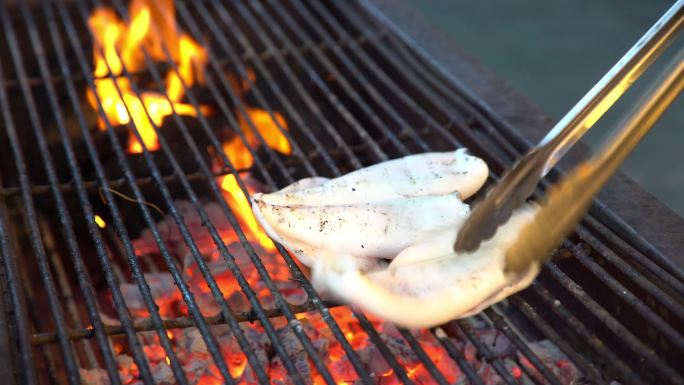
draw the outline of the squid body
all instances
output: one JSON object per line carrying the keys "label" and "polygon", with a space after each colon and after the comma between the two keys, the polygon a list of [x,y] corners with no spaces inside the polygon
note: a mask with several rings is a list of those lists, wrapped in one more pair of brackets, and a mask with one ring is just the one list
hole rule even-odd
{"label": "squid body", "polygon": [[303,179],[275,193],[252,195],[252,209],[257,219],[271,238],[285,246],[303,263],[312,269],[311,280],[316,289],[324,295],[359,307],[404,327],[428,327],[471,315],[528,286],[539,272],[539,266],[532,266],[522,274],[512,275],[504,273],[505,251],[516,240],[519,229],[534,217],[536,210],[534,206],[523,207],[475,252],[455,254],[452,248],[458,231],[471,211],[463,201],[478,191],[488,178],[488,168],[484,161],[461,149],[453,152],[419,154],[384,162],[332,179],[318,177]]}

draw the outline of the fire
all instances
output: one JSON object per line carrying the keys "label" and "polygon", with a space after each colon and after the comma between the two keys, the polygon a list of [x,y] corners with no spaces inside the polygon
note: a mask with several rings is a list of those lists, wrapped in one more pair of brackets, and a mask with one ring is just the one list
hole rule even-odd
{"label": "fire", "polygon": [[106,223],[102,217],[98,215],[94,215],[94,220],[98,227],[102,228],[103,230],[106,226]]}
{"label": "fire", "polygon": [[233,378],[239,378],[243,374],[247,364],[247,360],[245,355],[241,353],[232,355],[230,358],[229,367],[230,373]]}
{"label": "fire", "polygon": [[[240,188],[234,175],[226,175],[221,182],[221,187],[226,193],[226,199],[231,209],[245,224],[249,232],[265,250],[271,252],[275,251],[275,246],[268,236],[263,232],[252,213],[250,204]],[[287,124],[279,113],[274,113],[275,120],[267,111],[255,108],[246,108],[249,118],[264,141],[268,146],[283,154],[291,154],[291,148],[290,143],[277,126],[287,129]],[[250,168],[255,160],[239,136],[236,136],[222,146],[226,155],[235,168],[244,170]],[[248,144],[253,148],[259,147],[260,142],[247,121],[240,115],[239,120],[240,128],[244,135]],[[250,195],[256,191],[249,191]]]}
{"label": "fire", "polygon": [[[142,139],[141,144],[131,132],[128,151],[132,153],[141,153],[144,145],[150,152],[159,149],[158,140],[153,124],[159,127],[166,116],[171,115],[174,111],[179,115],[197,116],[198,112],[194,106],[182,102],[185,86],[204,83],[203,68],[207,60],[207,52],[189,36],[178,31],[176,26],[174,14],[175,10],[172,1],[133,0],[128,10],[132,20],[126,24],[109,8],[104,7],[96,9],[90,16],[88,23],[94,37],[94,71],[96,92],[87,89],[87,97],[90,104],[97,109],[98,98],[108,120],[114,125],[128,125],[132,120]],[[146,49],[152,59],[162,61],[167,58],[162,44],[164,43],[172,59],[177,64],[178,72],[170,69],[166,77],[166,94],[151,91],[142,93],[139,99],[133,91],[129,78],[122,76],[124,68],[131,73],[140,70],[145,66],[144,56],[141,50]],[[104,131],[106,125],[101,116],[98,121],[98,127]],[[204,114],[210,112],[207,106],[200,106],[200,112]],[[109,78],[110,72],[115,78]]]}
{"label": "fire", "polygon": [[[165,117],[175,112],[181,115],[197,116],[198,112],[194,106],[181,102],[186,86],[205,83],[203,68],[208,58],[207,52],[189,36],[178,31],[175,20],[175,10],[172,1],[133,0],[129,8],[130,22],[126,23],[119,18],[112,9],[104,7],[96,9],[89,18],[89,25],[94,37],[94,61],[95,91],[88,90],[87,97],[91,105],[96,109],[99,101],[108,120],[115,125],[128,125],[132,121],[141,137],[142,143],[131,132],[128,149],[129,153],[141,153],[145,147],[151,152],[160,148],[154,126],[161,126]],[[287,124],[279,113],[272,114],[257,108],[246,108],[247,118],[239,114],[239,127],[250,147],[255,148],[261,144],[252,126],[264,140],[266,145],[283,154],[291,153],[290,143],[277,127],[287,128]],[[133,92],[130,78],[123,76],[123,70],[134,72],[144,68],[145,62],[142,50],[146,50],[153,59],[162,61],[166,58],[163,43],[176,64],[178,71],[169,70],[165,78],[166,94],[151,91],[143,92],[140,98]],[[252,213],[247,198],[240,189],[234,175],[227,175],[219,182],[226,194],[226,198],[230,206],[246,227],[250,236],[269,252],[275,250],[274,244],[260,228]],[[222,146],[226,154],[235,167],[242,170],[250,168],[255,161],[240,137],[236,136]],[[237,92],[241,94],[249,88],[249,82],[236,82],[232,79]],[[208,114],[208,107],[201,105],[199,113]],[[99,129],[105,129],[104,119],[100,118],[98,122]],[[255,79],[254,72],[247,70],[250,81]],[[109,78],[110,72],[114,79]]]}

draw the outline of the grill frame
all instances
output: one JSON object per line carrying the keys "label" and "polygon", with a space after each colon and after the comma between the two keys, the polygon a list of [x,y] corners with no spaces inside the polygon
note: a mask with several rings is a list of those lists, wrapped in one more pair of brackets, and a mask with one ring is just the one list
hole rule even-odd
{"label": "grill frame", "polygon": [[[509,163],[522,149],[520,136],[490,111],[489,107],[483,107],[481,99],[470,99],[467,96],[470,95],[468,91],[456,87],[461,94],[453,94],[452,99],[455,100],[459,108],[468,109],[473,116],[482,116],[477,118],[479,122],[491,123],[491,127],[484,128],[498,141],[499,149],[498,150],[491,149],[492,155],[500,163],[499,168]],[[269,317],[274,315],[284,315],[290,322],[296,321],[295,313],[304,309],[291,309],[281,297],[279,301],[276,294],[276,302],[279,303],[280,313],[268,314],[261,306],[256,298],[253,302],[254,313],[241,316],[232,314],[226,302],[216,293],[218,302],[222,304],[222,317],[209,322],[201,316],[196,306],[189,306],[193,316],[192,324],[198,326],[226,381],[231,383],[228,367],[222,367],[219,353],[215,341],[212,342],[212,334],[207,327],[212,322],[227,322],[238,335],[238,339],[240,339],[237,324],[241,319],[250,319],[250,317],[256,317],[264,323],[270,324]],[[134,269],[133,277],[139,283],[141,290],[145,294],[148,305],[152,307],[155,302],[147,290],[141,267],[134,256],[134,252],[130,243],[130,236],[127,235],[126,226],[120,216],[120,209],[117,206],[117,199],[109,190],[111,184],[102,170],[98,170],[98,182],[104,188],[103,195],[107,201],[113,218],[113,226],[115,226],[121,238],[124,239],[124,248],[129,257],[129,262]],[[50,269],[47,265],[47,256],[45,251],[47,241],[42,233],[35,213],[30,213],[31,210],[35,210],[33,201],[35,196],[28,180],[23,180],[20,189],[2,190],[0,196],[16,195],[19,192],[29,213],[26,220],[32,223],[30,228],[38,233],[34,234],[33,245],[35,253],[43,262],[42,270],[47,273],[44,274],[47,283],[55,279],[49,273]],[[597,231],[591,230],[602,226],[601,221],[612,228],[622,226],[620,220],[603,207],[593,208],[590,216],[580,230],[580,236],[583,240],[598,249],[605,249],[603,254],[617,263],[622,260],[618,255],[611,255],[611,251],[616,247],[605,246],[599,238],[591,239],[592,235]],[[502,316],[501,310],[489,309],[485,313],[500,330],[515,337],[511,339],[539,369],[550,383],[559,383],[550,371],[542,366],[535,354],[528,348],[506,318]],[[341,342],[362,379],[370,382],[370,379],[349,344],[344,345],[345,339],[336,322],[328,313],[327,306],[329,305],[324,303],[317,296],[309,285],[304,285],[311,298],[310,307],[319,312]],[[20,276],[12,262],[16,256],[11,251],[14,247],[10,245],[10,236],[7,224],[11,221],[5,218],[0,218],[0,251],[2,251],[6,280],[9,282],[18,282]],[[85,204],[86,218],[89,218],[87,223],[97,247],[97,253],[108,281],[109,290],[118,291],[114,273],[109,266],[108,253],[93,220],[92,207],[88,208]],[[65,6],[57,6],[58,15],[46,11],[47,21],[50,28],[60,21],[65,26],[70,40],[62,42],[60,34],[53,34],[51,40],[53,47],[65,43],[80,47],[80,42]],[[538,328],[545,330],[548,337],[558,344],[564,352],[566,349],[574,353],[575,350],[567,346],[569,344],[553,330],[544,327],[548,325],[535,309],[523,296],[515,296],[513,300],[520,306],[520,309],[528,317],[534,320]],[[382,349],[383,344],[378,333],[363,314],[355,312],[363,327],[373,342],[377,343],[384,357],[403,383],[410,383],[406,371],[399,364],[388,349]],[[502,362],[491,354],[488,348],[481,344],[466,321],[456,321],[457,328],[476,345],[487,360],[492,362],[494,368],[510,385],[517,382],[510,376]],[[92,330],[81,331],[73,336],[95,338],[102,352],[108,351],[107,336],[117,331],[107,330],[100,319],[99,314],[95,305],[88,306],[88,309],[91,311]],[[68,357],[73,354],[70,347],[70,333],[62,322],[58,324],[56,333],[52,337],[46,336],[43,342],[57,340],[67,361],[69,380],[76,382],[75,358]],[[383,52],[382,55],[387,57],[404,57],[409,65],[419,69],[421,64],[420,59],[427,60],[425,57],[419,58],[408,53],[408,47],[417,48],[409,42],[401,41],[399,37],[389,34],[390,40],[398,50],[397,56],[389,56],[393,54],[382,51],[382,44],[378,44],[381,40],[374,40],[372,37],[367,37],[365,41],[371,42],[370,44],[376,44],[376,48]],[[179,383],[186,383],[182,380],[184,376],[170,344],[164,331],[169,325],[160,319],[158,315],[155,318],[154,311],[150,312],[153,316],[149,326],[146,327],[156,330],[169,357],[172,367],[178,376]],[[371,152],[376,156],[376,161],[388,159],[387,155],[374,140],[371,139],[363,125],[358,122],[344,104],[335,106],[340,109],[338,111],[360,137],[371,140]],[[70,188],[78,194],[84,204],[89,201],[87,182],[75,178],[74,186],[63,186],[54,179],[47,187],[42,187],[44,192],[51,192],[53,197],[59,197]],[[453,113],[456,118],[453,123],[441,124],[424,111],[423,115],[433,129],[440,131],[447,137],[453,134],[446,129],[450,124],[462,125],[461,129],[463,132],[458,133],[469,142],[477,142],[477,134],[470,134],[470,127],[461,121],[459,114]],[[31,377],[35,370],[31,368],[34,360],[31,357],[31,340],[28,330],[20,331],[18,335],[22,353],[21,358],[27,370],[25,376],[26,383],[36,383],[37,380]],[[404,329],[400,332],[407,342],[416,352],[417,355],[433,375],[436,382],[446,383],[445,379],[420,347],[414,337]],[[13,305],[17,311],[16,325],[19,327],[29,326],[19,285],[8,285]],[[296,335],[316,367],[319,369],[328,383],[335,383],[329,373],[320,360],[318,362],[311,342],[304,332]],[[663,264],[668,259],[662,253],[655,253],[652,250],[658,250],[641,237],[630,237],[629,241],[633,241],[635,249],[645,250],[645,254],[656,262]],[[371,123],[386,134],[399,153],[408,153],[408,150],[396,134],[387,125],[377,117]],[[267,12],[255,13],[265,18],[260,23],[258,19],[250,19],[249,15],[258,9],[259,5],[250,5],[257,8],[255,9],[239,4],[236,6],[243,11],[238,11],[253,26],[278,25],[278,23],[269,23],[270,14]],[[603,345],[603,341],[593,339],[591,331],[575,318],[570,317],[569,320],[575,319],[577,322],[573,322],[579,332],[586,336],[594,348],[610,356],[610,350]],[[72,70],[66,65],[65,52],[61,51],[63,66],[60,67],[60,71],[65,71],[62,77],[67,84],[67,88],[71,88],[70,98],[73,106],[76,106],[78,98],[73,83],[71,87],[68,85],[74,81],[70,72]],[[330,48],[333,53],[342,57],[350,57],[352,54],[363,57],[364,52],[353,37],[349,41],[350,52],[341,51],[334,45]],[[481,383],[481,381],[474,375],[473,369],[452,346],[452,349],[447,349],[474,383]],[[128,317],[119,314],[124,322],[120,331],[124,331],[132,347],[136,347],[135,333],[138,329]],[[30,89],[30,79],[23,71],[18,72],[18,82],[16,83],[30,106],[33,96],[30,98],[25,97],[34,93]],[[176,269],[176,279],[179,279],[180,282],[184,281],[175,267],[171,257],[167,250],[165,253],[163,237],[156,229],[155,237],[166,260],[167,266],[172,273]],[[573,288],[574,282],[554,263],[547,265],[553,275],[564,287]],[[4,77],[0,76],[0,100],[5,103],[1,105],[3,118],[12,120],[12,114],[7,104],[6,88],[10,86],[4,84]],[[596,382],[602,382],[587,361],[579,355],[566,352],[589,377],[593,372]],[[66,135],[66,128],[60,118],[61,110],[57,101],[57,92],[48,92],[51,102],[55,108],[58,129],[62,130],[62,135],[65,138],[69,137]],[[133,190],[139,202],[145,200],[138,187],[138,181],[130,171],[130,168],[125,173],[124,183],[127,183]],[[603,317],[607,323],[612,323],[613,328],[620,328],[620,322],[614,323],[615,319],[610,314],[606,314],[600,304],[589,305],[590,311]],[[115,144],[116,154],[123,166],[127,163],[122,147],[118,141],[111,126],[108,127],[108,138]],[[354,151],[340,138],[336,143],[342,146],[342,153],[350,158],[349,161],[353,166],[359,167],[362,163],[357,158]],[[286,51],[291,53],[303,68],[309,66],[301,52],[289,41],[285,41]],[[161,188],[167,197],[168,210],[180,225],[183,221],[167,188]],[[79,58],[79,62],[83,76],[88,84],[93,87],[93,80],[90,74],[90,61],[84,56]],[[222,209],[228,218],[232,218],[232,224],[240,228],[214,183],[209,183],[219,202],[222,202]],[[593,266],[597,275],[602,275],[604,280],[610,279],[610,275],[597,265],[592,265],[591,257],[582,257],[581,253],[575,253],[584,265]],[[138,203],[138,208],[143,214],[149,228],[155,232],[156,225],[149,208],[143,203]],[[286,181],[291,182],[293,180],[286,170],[286,167],[273,152],[267,153],[277,170],[285,174]],[[314,79],[318,87],[328,91],[324,93],[329,102],[334,105],[338,100],[334,92],[328,88],[322,78]],[[298,157],[309,173],[315,173],[314,166],[306,155],[302,153],[302,150],[295,149],[293,157]],[[555,297],[542,284],[535,284],[531,289],[552,303]],[[279,250],[289,265],[295,268],[292,270],[296,279],[305,279],[304,274],[297,268],[292,259],[281,247]],[[68,243],[68,246],[72,249],[70,253],[76,266],[83,262],[79,246],[76,243]],[[178,164],[173,165],[183,186],[188,191],[193,191],[187,176]],[[159,170],[153,170],[152,175],[148,179],[159,186],[165,186],[168,181]],[[93,290],[92,285],[86,274],[79,275],[81,288],[86,297],[88,292]],[[323,152],[321,156],[333,174],[339,174],[340,171],[328,153]],[[104,361],[110,375],[117,373],[113,355],[104,354]],[[41,133],[45,130],[36,110],[30,115],[34,123],[31,127]],[[240,131],[232,113],[227,106],[221,108],[233,128],[240,135]],[[611,356],[606,360],[611,361],[623,375],[631,373],[631,369],[619,364],[620,358]],[[249,246],[244,235],[239,231],[244,248],[251,249],[250,257],[257,266],[261,262],[252,248]],[[63,313],[56,297],[58,295],[56,288],[50,289],[52,306],[58,310],[54,314]],[[263,172],[264,175],[269,175],[269,169],[263,161],[267,159],[256,157],[255,167]],[[57,205],[61,207],[59,214],[68,225],[71,221],[69,212],[63,202]],[[276,44],[265,43],[268,52],[276,58],[282,55],[282,50],[278,50]],[[359,59],[368,66],[368,70],[381,77],[373,68],[382,72],[379,67],[374,67],[375,61],[370,57],[367,60]],[[438,104],[436,93],[432,92],[425,85],[413,80],[414,86],[423,89]],[[79,168],[72,150],[70,159],[70,168],[75,175],[79,175]],[[658,295],[661,301],[667,301],[669,298],[667,296],[660,294],[662,290],[654,285],[646,289]],[[148,62],[152,76],[161,79],[158,69],[158,63]],[[325,57],[318,54],[322,50],[315,44],[305,44],[317,58]],[[304,383],[302,378],[298,378],[296,369],[291,362],[289,367],[295,383]],[[186,9],[178,7],[179,19],[183,20],[192,18]],[[207,168],[203,169],[200,177],[211,181],[215,175]],[[9,42],[17,40],[12,36],[13,27],[11,23],[5,23]],[[415,137],[418,134],[409,123],[405,127],[407,137]],[[135,361],[144,362],[140,347],[133,349]],[[141,376],[148,381],[152,378],[148,368],[141,367]],[[90,154],[92,159],[98,159],[93,143],[87,143],[89,151],[94,151]],[[191,252],[202,269],[201,256],[196,248]],[[119,311],[126,309],[122,299],[113,299]],[[201,204],[196,195],[193,200],[191,193],[191,201],[202,214]],[[82,1],[77,2],[82,19],[87,14]],[[294,9],[303,13],[309,10],[298,2],[294,4]],[[634,258],[646,264],[647,257],[639,253],[634,253]],[[405,99],[409,105],[421,111],[423,109],[412,99]],[[145,160],[154,169],[155,160],[148,153],[145,156]],[[183,291],[184,298],[192,304],[192,295],[186,288]],[[27,20],[34,20],[28,8],[21,8]],[[668,283],[677,286],[677,277],[664,276]],[[40,53],[42,50],[40,37],[34,37],[35,46]],[[18,166],[24,162],[22,153],[14,153]],[[186,228],[184,234],[186,241],[191,245],[194,241]],[[378,18],[377,13],[373,13],[372,8],[368,3],[360,3],[366,10],[370,10],[374,17]],[[229,164],[228,159],[224,156],[223,159],[228,166],[228,171],[235,174],[237,170]],[[630,300],[634,306],[640,306],[641,300],[633,295]],[[280,341],[273,328],[268,335],[273,341]],[[210,132],[209,123],[200,118],[201,127]],[[192,92],[188,91],[188,101],[197,106],[198,101],[192,97]],[[452,342],[445,338],[435,337],[447,347]],[[462,142],[451,136],[451,144],[461,146]],[[313,9],[325,9],[315,2],[308,5]],[[648,281],[633,274],[636,280],[639,280],[643,285],[648,285]],[[252,365],[257,362],[256,358],[249,356],[248,349],[245,351]],[[87,139],[90,135],[86,134],[87,125],[80,121],[84,134]],[[287,352],[279,352],[287,367]],[[44,75],[51,72],[46,63],[43,64]],[[275,180],[270,178],[267,183],[272,188],[276,186]],[[174,117],[180,127],[185,126],[176,114]],[[72,242],[75,242],[76,235],[68,235],[65,237]],[[269,277],[262,264],[260,272],[265,277]],[[217,242],[221,243],[219,235],[214,227],[212,235],[219,238]],[[210,288],[215,291],[219,289],[208,279]],[[230,86],[226,83],[221,84],[230,95]],[[316,104],[310,95],[308,105],[314,107]],[[328,126],[328,133],[337,133],[332,125]],[[35,30],[35,23],[29,23],[28,31]],[[451,111],[453,108],[448,106],[442,101],[442,108]],[[577,249],[574,243],[566,244],[566,248]],[[586,293],[583,293],[581,287],[579,291],[575,291],[578,296],[586,296]],[[616,286],[614,283],[613,290],[622,290],[618,281]],[[350,24],[357,15],[347,15]],[[265,374],[256,370],[258,377],[265,379]],[[230,26],[228,18],[224,15],[223,23]],[[193,33],[192,23],[187,23],[189,32]],[[177,70],[171,60],[167,63],[172,69]],[[162,150],[168,153],[170,147],[162,145]],[[258,54],[251,55],[256,61],[261,60]],[[236,96],[234,101],[239,107],[241,101]],[[211,222],[204,212],[204,216],[211,229]],[[654,264],[651,268],[658,272],[658,269],[663,269]],[[620,241],[620,236],[610,242],[616,244]],[[208,277],[211,276],[205,266],[203,272]],[[485,148],[494,145],[488,142],[482,145]],[[68,139],[65,139],[64,146],[71,146]],[[385,81],[391,84],[394,82],[386,76]],[[623,265],[623,269],[629,271],[629,264]],[[622,228],[623,233],[629,233],[629,228]],[[51,161],[44,159],[43,161],[46,165],[50,165]],[[240,341],[243,348],[248,345],[245,341]],[[280,5],[277,2],[268,6],[279,7]],[[419,135],[415,144],[421,146]],[[21,63],[15,63],[16,68],[22,68]],[[282,348],[282,344],[275,343],[277,349]],[[286,66],[291,66],[287,60],[282,61]],[[322,121],[328,120],[319,112]],[[599,233],[608,239],[610,234]],[[559,311],[568,312],[562,305]],[[216,65],[216,57],[209,65]],[[294,116],[296,121],[296,113],[288,114],[288,117]],[[231,258],[227,251],[223,251],[227,258]],[[338,68],[332,63],[327,68]],[[72,226],[66,225],[67,232],[71,230]],[[6,122],[8,127],[13,126],[11,121]],[[675,308],[676,303],[671,302],[669,306]],[[220,148],[220,143],[217,141],[213,144]],[[121,11],[122,3],[116,2]],[[259,107],[270,106],[265,102]],[[46,83],[49,89],[52,86],[51,82]],[[134,88],[134,92],[140,93],[140,89]],[[269,287],[273,290],[275,287],[272,282]],[[333,3],[332,6],[338,7],[340,3]],[[273,113],[273,109],[268,107],[268,112]],[[3,21],[7,16],[3,10]],[[131,76],[128,72],[124,71],[125,76]],[[45,76],[47,79],[53,79],[53,76]],[[296,75],[293,81],[300,81]],[[400,122],[404,120],[403,118],[395,118]],[[46,143],[41,143],[38,145],[46,147]],[[232,271],[239,276],[239,270]],[[198,4],[201,7],[205,6],[204,2]],[[267,38],[269,34],[259,34]],[[18,50],[14,50],[15,60]],[[244,115],[244,105],[240,111]],[[330,16],[332,19],[324,19],[323,20],[335,20],[333,16]],[[305,98],[306,92],[302,92],[302,97]],[[264,140],[260,136],[259,139],[263,144]],[[220,7],[217,13],[221,17]],[[357,23],[362,22],[360,18],[356,20]],[[288,15],[286,11],[279,14]],[[450,86],[458,85],[458,83],[452,83]],[[6,200],[0,199],[3,205]],[[383,106],[392,110],[391,106]],[[22,319],[28,323],[22,324]],[[243,68],[242,75],[246,76]],[[315,67],[311,66],[310,68],[313,71]],[[241,186],[246,193],[244,185]],[[76,52],[84,53],[77,49]],[[437,75],[433,79],[439,79]],[[198,154],[196,147],[194,152]],[[623,247],[626,250],[629,245]],[[561,313],[567,316],[569,313]],[[56,317],[64,318],[64,315]],[[306,127],[305,123],[301,127]],[[268,284],[269,279],[265,279]],[[547,297],[544,293],[549,293]],[[565,349],[561,345],[566,345]],[[68,363],[73,360],[73,364]],[[279,34],[283,36],[288,34]],[[401,47],[404,47],[404,50],[401,50]],[[353,64],[354,61],[348,61]],[[163,138],[163,135],[160,135],[160,138]]]}

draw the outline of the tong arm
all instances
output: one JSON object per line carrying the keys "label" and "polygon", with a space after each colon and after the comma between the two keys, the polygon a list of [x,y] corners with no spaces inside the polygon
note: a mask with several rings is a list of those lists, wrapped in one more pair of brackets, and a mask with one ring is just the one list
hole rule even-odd
{"label": "tong arm", "polygon": [[640,76],[659,55],[684,23],[684,0],[678,0],[646,33],[554,127],[538,145],[528,153],[493,187],[485,198],[475,205],[473,211],[458,233],[454,248],[456,252],[476,250],[482,241],[492,237],[500,225],[506,222],[514,210],[519,207],[533,192],[539,181],[623,94]]}

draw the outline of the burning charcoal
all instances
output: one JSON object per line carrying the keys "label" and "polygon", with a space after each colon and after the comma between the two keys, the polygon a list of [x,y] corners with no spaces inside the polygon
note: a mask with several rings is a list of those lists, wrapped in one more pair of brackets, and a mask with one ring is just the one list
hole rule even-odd
{"label": "burning charcoal", "polygon": [[91,369],[87,369],[79,368],[79,374],[81,378],[81,385],[109,385],[110,381],[106,370],[101,368]]}
{"label": "burning charcoal", "polygon": [[137,365],[135,363],[132,357],[128,355],[124,354],[117,356],[117,360],[119,368],[119,372],[123,383],[129,383],[133,381],[139,374]]}
{"label": "burning charcoal", "polygon": [[455,361],[449,357],[448,353],[443,348],[430,334],[421,332],[420,339],[419,340],[428,357],[430,357],[439,370],[449,383],[453,383],[462,376],[461,370]]}
{"label": "burning charcoal", "polygon": [[230,327],[226,324],[217,324],[219,325],[214,325],[210,326],[211,331],[212,331],[217,338],[220,336],[225,335],[230,335],[231,331]]}
{"label": "burning charcoal", "polygon": [[483,383],[487,385],[504,385],[505,383],[501,377],[497,374],[495,369],[488,363],[482,363],[482,364],[477,371],[478,376],[482,379]]}
{"label": "burning charcoal", "polygon": [[476,347],[468,340],[462,347],[461,352],[466,360],[472,365],[476,371],[480,366],[481,362],[479,358],[479,353]]}
{"label": "burning charcoal", "polygon": [[210,317],[215,316],[219,314],[221,310],[218,304],[211,293],[202,292],[198,292],[194,289],[195,299],[201,313],[206,317]]}
{"label": "burning charcoal", "polygon": [[503,360],[503,361],[508,373],[519,382],[526,385],[529,384],[531,385],[533,383],[529,377],[525,377],[522,368],[511,358],[507,358]]}
{"label": "burning charcoal", "polygon": [[394,356],[398,357],[400,362],[405,366],[409,367],[417,365],[419,362],[418,358],[415,356],[415,352],[402,340],[398,338],[392,337],[387,334],[381,334],[381,338],[388,347]]}
{"label": "burning charcoal", "polygon": [[371,344],[364,348],[356,351],[356,352],[360,358],[370,375],[373,376],[379,377],[386,373],[391,371],[390,367],[375,345]]}
{"label": "burning charcoal", "polygon": [[[275,301],[274,297],[269,293],[269,294],[259,295],[259,302],[263,308],[267,310],[276,308]],[[260,290],[257,292],[265,292],[264,290]]]}
{"label": "burning charcoal", "polygon": [[285,385],[289,384],[287,371],[284,366],[280,358],[281,357],[275,357],[270,361],[269,374],[270,379],[272,385]]}
{"label": "burning charcoal", "polygon": [[280,281],[276,283],[278,287],[288,303],[292,305],[297,306],[302,305],[306,303],[308,299],[308,295],[304,290],[299,283],[288,281],[286,282]]}
{"label": "burning charcoal", "polygon": [[154,363],[163,361],[166,357],[166,353],[160,344],[151,344],[149,345],[144,345],[143,348],[145,355],[150,362]]}
{"label": "burning charcoal", "polygon": [[[190,201],[179,200],[174,202],[183,217],[185,224],[193,235],[195,241],[199,248],[201,253],[207,253],[217,248],[210,234],[202,222],[198,212]],[[171,216],[168,216],[157,223],[157,227],[167,246],[178,256],[187,255],[189,250],[183,239],[176,223]],[[232,233],[233,230],[219,205],[216,203],[206,203],[204,209],[212,223],[220,234]],[[139,237],[133,241],[136,252],[140,255],[156,254],[159,253],[158,246],[150,230],[145,228],[141,233]]]}
{"label": "burning charcoal", "polygon": [[432,375],[428,371],[424,365],[421,365],[412,370],[409,370],[409,374],[415,383],[420,384],[429,384],[436,383],[436,381]]}
{"label": "burning charcoal", "polygon": [[[176,288],[173,279],[169,273],[148,273],[144,275],[150,289],[153,297],[156,303],[160,308],[160,312],[164,315],[170,310],[172,303],[180,299],[180,294]],[[121,290],[126,304],[133,314],[137,316],[146,316],[148,313],[142,296],[136,283],[125,283],[120,285]]]}
{"label": "burning charcoal", "polygon": [[100,316],[104,324],[112,326],[120,326],[121,324],[120,320],[117,318],[111,317],[106,314],[102,312],[100,312]]}
{"label": "burning charcoal", "polygon": [[252,349],[255,353],[259,361],[263,366],[264,368],[268,367],[268,355],[271,350],[271,342],[266,334],[254,328],[244,325],[242,329]]}
{"label": "burning charcoal", "polygon": [[158,340],[158,336],[156,331],[142,331],[138,333],[144,344],[157,344]]}
{"label": "burning charcoal", "polygon": [[242,385],[257,385],[258,383],[257,378],[252,369],[249,365],[246,365],[240,379],[239,383]]}
{"label": "burning charcoal", "polygon": [[229,305],[234,312],[244,312],[250,310],[250,305],[244,293],[240,291],[234,291],[227,299]]}
{"label": "burning charcoal", "polygon": [[478,330],[476,333],[482,343],[486,345],[492,353],[494,357],[502,357],[511,355],[515,353],[515,350],[508,338],[500,331],[496,329],[486,329],[482,330]]}
{"label": "burning charcoal", "polygon": [[354,368],[349,360],[345,354],[338,359],[330,362],[329,361],[328,366],[333,377],[337,383],[345,382],[346,383],[350,383],[357,379],[358,379],[358,375]]}
{"label": "burning charcoal", "polygon": [[[533,342],[529,345],[533,351],[546,367],[550,369],[559,380],[564,384],[574,384],[580,377],[578,370],[572,362],[551,342],[547,340],[543,340],[538,342]],[[536,380],[544,382],[544,377],[526,357],[522,353],[518,352],[518,358],[520,362]]]}
{"label": "burning charcoal", "polygon": [[299,374],[303,377],[305,383],[310,384],[312,383],[312,374],[307,355],[291,327],[286,327],[277,331],[280,339]]}
{"label": "burning charcoal", "polygon": [[319,355],[324,356],[328,350],[328,349],[330,345],[330,341],[326,339],[315,339],[312,343]]}
{"label": "burning charcoal", "polygon": [[190,355],[195,357],[193,357],[187,361],[187,363],[183,365],[183,370],[191,384],[198,384],[201,378],[207,376],[212,376],[212,373],[209,367],[211,365],[210,360],[203,356]]}
{"label": "burning charcoal", "polygon": [[152,371],[153,378],[156,384],[170,384],[174,383],[175,378],[172,370],[168,364],[164,361],[160,361],[157,365],[153,366]]}
{"label": "burning charcoal", "polygon": [[177,345],[181,348],[196,354],[200,354],[207,355],[208,353],[206,344],[197,328],[193,327],[184,329],[179,335],[177,341]]}
{"label": "burning charcoal", "polygon": [[[240,346],[235,337],[230,333],[229,332],[216,336],[223,356],[227,364],[231,369],[231,373],[235,376],[240,376],[246,365],[246,356]],[[261,350],[251,350],[256,354],[257,358],[264,368],[267,367],[268,361],[265,351]]]}

